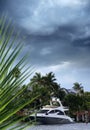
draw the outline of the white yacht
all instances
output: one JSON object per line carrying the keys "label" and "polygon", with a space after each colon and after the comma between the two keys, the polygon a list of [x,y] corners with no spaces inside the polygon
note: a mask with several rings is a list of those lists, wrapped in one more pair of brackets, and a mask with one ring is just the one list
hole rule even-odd
{"label": "white yacht", "polygon": [[35,119],[36,121],[37,122],[41,124],[60,124],[73,123],[72,117],[71,119],[68,115],[66,115],[67,110],[68,112],[68,108],[64,107],[59,99],[55,98],[54,97],[50,103],[50,105],[47,105],[45,106],[39,111],[37,113],[30,116],[30,119]]}

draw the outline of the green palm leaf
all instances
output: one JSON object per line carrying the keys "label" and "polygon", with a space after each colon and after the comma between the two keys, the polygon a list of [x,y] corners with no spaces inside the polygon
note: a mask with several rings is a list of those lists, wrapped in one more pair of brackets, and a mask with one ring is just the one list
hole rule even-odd
{"label": "green palm leaf", "polygon": [[[18,42],[17,41],[18,35],[16,34],[15,36],[14,32],[14,28],[12,27],[11,26],[11,21],[10,21],[4,16],[3,15],[0,19],[0,129],[4,130],[11,125],[22,119],[17,118],[16,113],[28,104],[32,103],[38,96],[36,94],[36,97],[33,97],[30,99],[23,100],[23,99],[22,95],[24,91],[27,86],[23,87],[22,87],[24,82],[32,73],[32,69],[31,67],[27,67],[27,63],[26,59],[27,57],[26,55],[21,58],[15,66],[15,61],[16,59],[19,55],[21,51],[23,44],[22,46],[22,41]],[[20,100],[16,100],[18,97],[19,99]],[[22,98],[19,98],[20,96]]]}

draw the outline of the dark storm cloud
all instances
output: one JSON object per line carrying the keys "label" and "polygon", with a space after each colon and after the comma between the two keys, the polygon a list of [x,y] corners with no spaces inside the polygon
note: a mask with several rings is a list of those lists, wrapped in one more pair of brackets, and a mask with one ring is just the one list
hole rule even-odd
{"label": "dark storm cloud", "polygon": [[[89,58],[90,52],[90,13],[89,15],[90,9],[90,1],[88,0],[83,0],[85,1],[79,0],[0,0],[0,12],[7,13],[10,18],[15,22],[15,31],[21,30],[21,37],[26,36],[24,53],[30,52],[30,61],[32,64],[39,65],[39,67],[52,66],[56,66],[50,69],[54,68],[56,71],[56,67],[60,69],[60,66],[66,76],[65,80],[69,79],[71,83],[71,81],[66,74],[71,72],[70,78],[74,81],[72,78],[73,76],[73,67],[77,73],[77,75],[75,74],[75,79],[79,73],[80,71],[81,75],[82,79],[88,79],[85,81],[89,82],[88,78],[90,74],[86,75],[90,70],[89,68],[90,64],[90,56]],[[86,78],[82,76],[84,73],[86,77]],[[69,67],[68,64],[70,64],[70,68],[66,68]]]}
{"label": "dark storm cloud", "polygon": [[[74,30],[72,29],[70,30],[69,26],[67,29],[67,26],[64,30],[64,27],[59,27],[59,29],[53,33],[48,35],[32,35],[28,36],[28,38],[27,43],[31,45],[33,49],[32,48],[32,53],[33,57],[35,56],[36,58],[34,59],[38,59],[40,62],[40,63],[45,65],[46,64],[52,64],[60,63],[62,59],[63,60],[66,60],[67,59],[67,55],[65,58],[64,55],[65,57],[64,53],[68,53],[68,57],[69,57],[69,53],[73,52],[72,51],[71,49],[71,51],[67,49],[70,49],[71,41],[72,36],[71,35],[70,33]],[[45,62],[41,62],[42,60],[43,58]],[[58,61],[54,63],[53,62],[53,60]],[[63,51],[66,50],[66,52]],[[47,51],[48,49],[48,53]]]}
{"label": "dark storm cloud", "polygon": [[89,37],[83,38],[81,38],[74,40],[73,44],[76,48],[77,47],[83,48],[90,49],[90,35]]}
{"label": "dark storm cloud", "polygon": [[23,28],[25,28],[32,33],[49,34],[56,30],[59,26],[65,24],[69,23],[70,24],[72,23],[77,24],[77,23],[82,21],[85,12],[82,10],[85,9],[87,1],[82,2],[81,0],[73,0],[75,1],[67,0],[48,0],[30,0],[24,1],[26,0],[6,0],[7,2],[8,3],[4,2],[4,4],[5,8],[10,16],[14,19],[17,24]]}
{"label": "dark storm cloud", "polygon": [[[83,31],[79,29],[82,29],[75,26],[71,25],[72,26],[68,25],[66,26],[62,26],[60,27],[55,31],[51,34],[47,35],[42,35],[38,34],[32,35],[28,35],[28,41],[30,41],[26,43],[30,44],[34,49],[32,51],[32,56],[34,57],[34,61],[33,61],[36,65],[36,61],[38,64],[41,63],[41,65],[59,64],[64,61],[77,62],[77,64],[81,64],[81,66],[85,65],[85,61],[84,63],[83,58],[88,59],[89,59],[89,42],[90,44],[89,39],[88,32],[86,35],[86,30]],[[45,49],[48,50],[48,54],[47,51],[45,54]],[[53,62],[54,59],[57,62]],[[88,61],[88,64],[86,66],[90,65]],[[43,58],[43,62],[42,60]],[[81,33],[82,32],[84,33]],[[36,59],[38,60],[35,60]]]}
{"label": "dark storm cloud", "polygon": [[0,0],[0,15],[3,15],[1,14],[5,11],[5,7],[6,3],[4,0]]}
{"label": "dark storm cloud", "polygon": [[[83,10],[87,5],[84,6],[83,4],[79,3],[78,4],[80,5],[76,5],[76,3],[71,2],[72,5],[69,4],[68,6],[63,8],[63,7],[66,3],[62,2],[62,7],[60,4],[58,7],[57,3],[59,4],[59,2],[56,2],[54,0],[54,4],[52,7],[52,2],[45,3],[40,0],[38,2],[35,0],[26,0],[28,1],[23,0],[23,4],[22,1],[22,0],[15,1],[11,0],[7,0],[7,2],[2,1],[2,9],[5,9],[8,13],[8,15],[14,19],[16,23],[16,32],[18,28],[21,28],[23,35],[26,35],[27,37],[26,44],[26,48],[25,52],[31,49],[31,57],[32,55],[34,60],[31,61],[35,64],[36,64],[40,62],[41,64],[42,65],[47,65],[60,63],[64,61],[70,61],[77,60],[78,63],[79,59],[79,56],[78,58],[79,53],[82,53],[79,48],[83,46],[85,42],[85,39],[84,42],[83,39],[83,35],[85,35],[85,30],[82,30],[81,27],[83,25],[85,29],[85,25],[90,21],[82,18],[84,18],[88,16]],[[79,15],[83,15],[79,18],[78,14]],[[83,23],[81,21],[82,19],[84,20]],[[57,61],[53,63],[53,60]],[[75,6],[75,9],[72,8]],[[49,11],[48,13],[47,15],[47,11]],[[39,23],[37,22],[41,22],[41,24]],[[70,0],[67,1],[70,2]],[[72,13],[70,12],[71,10],[72,12]],[[53,16],[50,15],[54,14],[53,15]],[[82,41],[82,43],[79,41]],[[88,53],[84,54],[87,55],[87,54]],[[79,37],[81,38],[76,38]],[[43,63],[42,61],[43,58]],[[60,12],[61,10],[61,14]],[[67,12],[67,16],[66,14]],[[29,20],[29,24],[28,22]],[[28,25],[28,29],[27,27]],[[76,47],[77,45],[77,49]]]}

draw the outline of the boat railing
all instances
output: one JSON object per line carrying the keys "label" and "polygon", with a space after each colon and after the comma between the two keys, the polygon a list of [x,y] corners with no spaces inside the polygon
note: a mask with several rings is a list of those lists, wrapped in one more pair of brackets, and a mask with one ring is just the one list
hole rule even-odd
{"label": "boat railing", "polygon": [[56,108],[60,106],[47,105],[42,107],[45,108]]}

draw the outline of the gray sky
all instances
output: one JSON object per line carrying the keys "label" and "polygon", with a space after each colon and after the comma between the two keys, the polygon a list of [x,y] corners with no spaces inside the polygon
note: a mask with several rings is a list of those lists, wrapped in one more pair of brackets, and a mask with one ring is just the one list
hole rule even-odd
{"label": "gray sky", "polygon": [[36,66],[36,71],[45,74],[49,72],[54,72],[57,80],[61,85],[61,87],[71,88],[72,87],[74,82],[78,82],[83,84],[85,90],[89,90],[90,91],[90,41],[90,0],[0,0],[0,14],[5,13],[7,13],[10,18],[14,21],[16,27],[16,31],[21,30],[21,35],[22,35],[26,36],[25,45],[25,49],[24,47],[23,53],[30,52],[30,58],[29,60],[32,65]]}

